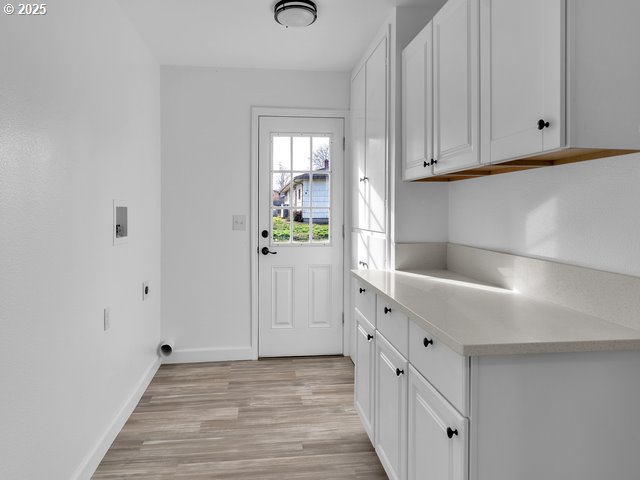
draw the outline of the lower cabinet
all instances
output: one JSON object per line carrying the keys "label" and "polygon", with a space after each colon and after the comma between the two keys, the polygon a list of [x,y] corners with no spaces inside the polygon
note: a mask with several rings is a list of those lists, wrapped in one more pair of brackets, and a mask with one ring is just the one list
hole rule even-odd
{"label": "lower cabinet", "polygon": [[373,421],[374,407],[374,379],[375,345],[375,329],[357,309],[355,310],[356,330],[356,343],[355,394],[355,407],[361,419],[363,425],[372,443],[374,443],[374,425]]}
{"label": "lower cabinet", "polygon": [[380,333],[376,331],[375,365],[375,449],[387,474],[391,480],[405,480],[407,468],[406,456],[407,428],[407,384],[408,362]]}
{"label": "lower cabinet", "polygon": [[467,480],[468,420],[460,415],[413,367],[409,365],[408,387],[408,480],[434,479],[434,480]]}

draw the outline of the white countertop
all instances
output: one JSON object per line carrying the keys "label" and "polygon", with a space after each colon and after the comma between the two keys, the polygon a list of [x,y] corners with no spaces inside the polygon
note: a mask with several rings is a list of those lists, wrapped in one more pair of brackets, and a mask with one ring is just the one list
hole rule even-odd
{"label": "white countertop", "polygon": [[378,293],[385,295],[395,302],[410,318],[458,353],[467,356],[538,353],[640,349],[640,331],[619,325],[555,304],[526,297],[515,292],[487,285],[446,270],[437,270],[410,272],[374,270],[352,270],[354,277],[367,284]]}

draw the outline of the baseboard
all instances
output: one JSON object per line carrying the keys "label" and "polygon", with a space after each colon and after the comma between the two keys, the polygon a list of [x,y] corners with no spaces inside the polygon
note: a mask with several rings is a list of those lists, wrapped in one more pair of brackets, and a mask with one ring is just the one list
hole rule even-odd
{"label": "baseboard", "polygon": [[107,430],[76,471],[71,479],[80,480],[90,479],[113,442],[137,405],[161,364],[160,359],[155,359],[145,373],[137,385],[135,389],[126,401],[111,423]]}
{"label": "baseboard", "polygon": [[174,349],[172,354],[168,357],[163,358],[163,363],[167,364],[186,363],[215,362],[223,361],[246,360],[254,360],[256,358],[251,347],[222,347],[220,348],[186,349]]}

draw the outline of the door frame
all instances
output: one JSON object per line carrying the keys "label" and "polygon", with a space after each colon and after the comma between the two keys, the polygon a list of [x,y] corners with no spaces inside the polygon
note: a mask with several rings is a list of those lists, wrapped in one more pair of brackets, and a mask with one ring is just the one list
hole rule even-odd
{"label": "door frame", "polygon": [[344,320],[350,301],[350,272],[351,240],[350,236],[352,220],[351,216],[350,199],[347,188],[351,179],[351,163],[349,143],[349,110],[331,109],[259,107],[253,106],[251,110],[251,155],[250,178],[250,212],[249,233],[251,238],[250,242],[251,312],[251,350],[253,360],[258,359],[258,348],[259,310],[258,295],[259,291],[258,260],[259,224],[258,226],[259,200],[258,190],[259,124],[260,117],[289,117],[334,118],[343,120],[345,142],[344,157],[343,190],[343,203],[342,207],[344,229],[343,248],[343,294],[342,298],[343,320],[343,355],[350,356],[351,332],[348,326],[349,322]]}

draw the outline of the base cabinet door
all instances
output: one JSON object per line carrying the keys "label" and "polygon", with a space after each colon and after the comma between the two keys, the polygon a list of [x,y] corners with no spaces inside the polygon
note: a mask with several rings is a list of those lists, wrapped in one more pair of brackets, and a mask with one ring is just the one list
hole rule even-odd
{"label": "base cabinet door", "polygon": [[374,408],[374,373],[375,351],[375,328],[364,318],[357,308],[355,311],[356,327],[356,356],[355,379],[355,407],[362,421],[364,427],[373,445],[374,439],[374,424],[373,420]]}
{"label": "base cabinet door", "polygon": [[375,382],[375,449],[388,476],[392,480],[406,480],[406,474],[407,390],[407,370],[408,362],[380,333],[376,331]]}
{"label": "base cabinet door", "polygon": [[460,415],[414,368],[410,366],[408,380],[408,480],[468,480],[468,419]]}

